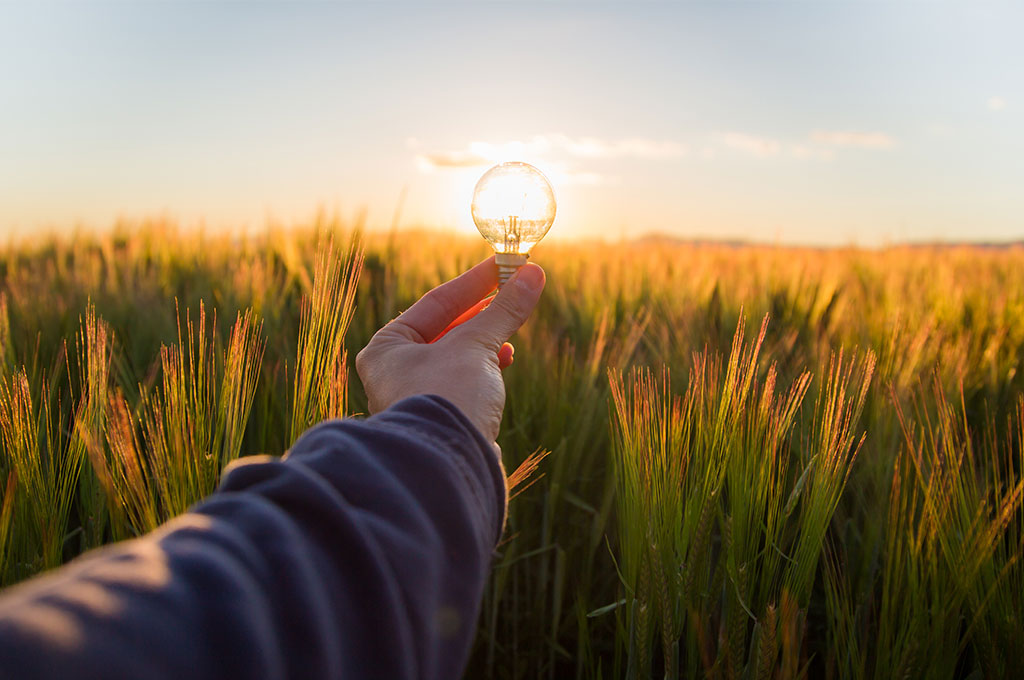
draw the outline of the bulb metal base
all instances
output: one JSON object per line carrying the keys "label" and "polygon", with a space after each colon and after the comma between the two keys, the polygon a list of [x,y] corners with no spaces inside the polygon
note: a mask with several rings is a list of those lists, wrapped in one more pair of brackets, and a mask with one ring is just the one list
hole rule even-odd
{"label": "bulb metal base", "polygon": [[495,256],[495,262],[498,267],[499,289],[506,283],[519,268],[527,263],[529,256],[528,254],[510,253],[497,253]]}

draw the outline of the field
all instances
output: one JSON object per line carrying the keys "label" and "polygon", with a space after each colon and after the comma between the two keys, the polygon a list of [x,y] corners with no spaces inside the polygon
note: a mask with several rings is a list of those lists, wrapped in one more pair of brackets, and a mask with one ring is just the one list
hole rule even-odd
{"label": "field", "polygon": [[[508,398],[500,442],[509,472],[533,454],[550,452],[513,492],[507,532],[498,552],[467,677],[996,678],[1024,666],[1024,486],[1024,248],[894,248],[875,251],[736,247],[650,241],[623,245],[541,244],[533,255],[548,273],[548,288],[528,325],[515,337],[516,363],[506,371]],[[123,226],[104,236],[79,235],[8,246],[0,254],[0,573],[8,585],[104,543],[145,532],[213,490],[222,465],[241,454],[283,453],[302,429],[324,417],[365,412],[365,399],[350,360],[375,331],[429,288],[471,266],[488,253],[478,240],[433,233],[368,234],[324,220],[303,229],[242,238],[181,232],[166,224]]]}

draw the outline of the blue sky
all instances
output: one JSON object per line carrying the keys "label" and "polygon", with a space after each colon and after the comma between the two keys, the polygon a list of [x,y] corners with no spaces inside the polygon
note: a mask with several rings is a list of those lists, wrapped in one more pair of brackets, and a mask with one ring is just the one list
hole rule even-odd
{"label": "blue sky", "polygon": [[400,224],[471,230],[469,199],[474,181],[495,161],[530,160],[550,174],[560,201],[553,236],[614,239],[657,232],[684,236],[792,243],[873,245],[902,240],[1004,240],[1024,237],[1024,9],[1011,3],[851,2],[658,3],[308,3],[96,2],[0,4],[0,233],[111,225],[120,217],[170,216],[185,225],[258,229],[270,218],[285,222],[307,220],[320,206],[349,218],[364,211],[370,226],[388,226],[400,206]]}

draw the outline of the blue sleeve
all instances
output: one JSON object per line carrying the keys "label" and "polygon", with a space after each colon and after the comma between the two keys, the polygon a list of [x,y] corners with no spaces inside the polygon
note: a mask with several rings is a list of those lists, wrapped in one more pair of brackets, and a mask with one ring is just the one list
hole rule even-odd
{"label": "blue sleeve", "polygon": [[506,499],[505,478],[493,448],[456,408],[439,397],[412,397],[369,419],[324,422],[303,435],[284,459],[246,459],[229,467],[216,494],[147,536],[89,553],[61,569],[6,591],[0,598],[0,676],[15,678],[349,678],[459,678],[466,662],[492,553],[503,527]]}

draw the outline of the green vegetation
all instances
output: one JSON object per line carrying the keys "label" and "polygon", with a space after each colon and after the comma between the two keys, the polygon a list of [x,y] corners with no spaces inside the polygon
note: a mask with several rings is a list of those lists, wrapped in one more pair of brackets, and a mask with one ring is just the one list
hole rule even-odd
{"label": "green vegetation", "polygon": [[[500,445],[518,486],[483,607],[468,677],[968,678],[1006,676],[1024,665],[1024,486],[1024,249],[894,248],[875,251],[702,246],[667,243],[540,245],[534,257],[548,272],[548,288],[530,323],[515,338],[517,362],[506,371],[508,400]],[[283,452],[303,429],[322,418],[365,412],[365,397],[347,362],[375,330],[432,287],[485,257],[484,243],[440,234],[362,236],[322,219],[304,230],[244,238],[183,233],[158,224],[7,247],[0,257],[0,579],[11,584],[98,545],[149,530],[213,490],[223,465],[240,455]]]}

